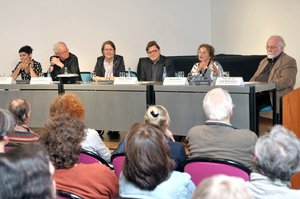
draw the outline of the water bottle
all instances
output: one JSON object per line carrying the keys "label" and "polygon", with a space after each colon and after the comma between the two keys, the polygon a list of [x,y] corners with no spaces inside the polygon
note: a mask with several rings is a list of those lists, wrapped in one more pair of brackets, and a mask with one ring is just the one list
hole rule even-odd
{"label": "water bottle", "polygon": [[68,69],[65,65],[64,70],[64,74],[68,74]]}
{"label": "water bottle", "polygon": [[131,77],[131,69],[132,68],[128,67],[128,75],[126,76]]}
{"label": "water bottle", "polygon": [[166,67],[163,67],[163,80],[162,78],[163,82],[166,76],[167,78],[167,74]]}

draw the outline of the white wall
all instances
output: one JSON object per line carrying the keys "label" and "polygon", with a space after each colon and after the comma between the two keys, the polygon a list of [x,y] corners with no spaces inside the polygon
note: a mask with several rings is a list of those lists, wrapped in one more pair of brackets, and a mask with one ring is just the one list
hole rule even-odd
{"label": "white wall", "polygon": [[[266,41],[270,35],[277,34],[282,36],[285,40],[287,46],[286,47],[285,52],[296,59],[299,67],[300,63],[299,42],[300,28],[300,0],[285,0],[287,1],[278,0],[211,0],[211,42],[216,47],[217,53],[248,54],[265,54],[265,49]],[[298,72],[297,77],[296,87],[300,87],[300,72]]]}
{"label": "white wall", "polygon": [[28,0],[24,1],[16,0],[0,1],[0,32],[1,54],[0,62],[1,72],[5,72],[8,76],[19,60],[18,53],[19,48],[24,45],[31,45],[34,50],[33,55],[34,59],[41,62],[45,72],[47,70],[49,62],[49,56],[53,54],[52,49],[54,43],[61,40],[66,42],[71,52],[78,55],[81,71],[91,71],[95,65],[96,59],[101,53],[100,49],[102,43],[106,40],[113,40],[117,48],[117,53],[124,56],[126,67],[130,66],[135,70],[139,57],[146,56],[145,47],[148,41],[155,40],[161,45],[162,54],[169,55],[186,55],[195,54],[197,47],[201,43],[210,41],[210,4],[209,0],[191,0],[187,1],[177,0],[126,0],[120,1],[88,0],[54,0],[50,1],[36,0]]}

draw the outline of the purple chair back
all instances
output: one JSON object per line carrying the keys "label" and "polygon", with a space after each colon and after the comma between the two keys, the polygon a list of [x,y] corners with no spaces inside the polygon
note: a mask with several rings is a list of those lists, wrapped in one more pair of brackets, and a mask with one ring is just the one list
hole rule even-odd
{"label": "purple chair back", "polygon": [[249,181],[249,175],[251,172],[248,168],[241,164],[237,162],[230,160],[221,159],[201,158],[197,158],[195,159],[187,160],[185,165],[184,168],[184,172],[189,173],[193,182],[197,186],[200,182],[206,178],[213,176],[213,175],[222,174],[230,176],[239,177],[245,180],[245,181]]}
{"label": "purple chair back", "polygon": [[117,176],[118,177],[119,177],[122,170],[125,159],[125,154],[114,154],[111,159],[112,160],[112,164],[114,168],[114,171]]}

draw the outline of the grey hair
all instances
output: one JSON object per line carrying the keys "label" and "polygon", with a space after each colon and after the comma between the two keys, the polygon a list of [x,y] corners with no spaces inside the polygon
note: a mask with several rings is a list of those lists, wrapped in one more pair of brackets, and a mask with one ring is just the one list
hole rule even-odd
{"label": "grey hair", "polygon": [[221,88],[216,88],[211,90],[206,94],[206,95],[203,100],[203,109],[207,118],[211,120],[215,120],[220,121],[231,117],[232,112],[234,105],[230,96],[228,92]]}
{"label": "grey hair", "polygon": [[8,110],[4,109],[0,109],[0,140],[2,140],[4,136],[6,136],[8,133],[12,132],[15,125],[15,121],[12,115]]}
{"label": "grey hair", "polygon": [[235,177],[231,177],[223,175],[217,175],[207,178],[200,183],[195,191],[192,196],[192,199],[251,199],[253,198],[249,192],[244,181],[240,178]]}
{"label": "grey hair", "polygon": [[154,106],[149,106],[144,116],[144,120],[146,124],[152,125],[158,128],[164,132],[166,127],[165,124],[169,125],[170,121],[170,118],[168,112],[165,107],[164,107],[160,105],[152,105]]}
{"label": "grey hair", "polygon": [[257,141],[255,148],[255,154],[256,158],[255,165],[258,172],[268,177],[273,180],[278,179],[284,181],[289,181],[291,176],[300,169],[300,142],[297,138],[294,133],[283,127],[279,125],[275,125],[270,131],[270,132],[260,137]]}
{"label": "grey hair", "polygon": [[53,47],[53,51],[56,53],[59,52],[59,51],[62,46],[67,49],[68,49],[66,44],[62,41],[58,41],[60,42],[55,43]]}
{"label": "grey hair", "polygon": [[283,49],[284,49],[286,45],[284,39],[279,35],[273,35],[269,37],[268,41],[272,38],[276,38],[279,42],[279,46]]}

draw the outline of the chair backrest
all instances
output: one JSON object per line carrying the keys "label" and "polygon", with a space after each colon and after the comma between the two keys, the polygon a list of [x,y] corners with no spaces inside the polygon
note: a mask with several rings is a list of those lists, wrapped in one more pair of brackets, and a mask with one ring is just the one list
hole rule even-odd
{"label": "chair backrest", "polygon": [[[282,97],[282,102],[281,106],[282,110],[279,112],[282,114],[281,117],[282,125],[295,133],[299,140],[300,138],[300,127],[299,123],[300,117],[300,88],[297,88],[289,93]],[[300,172],[299,172],[295,174],[294,174],[291,179],[291,184],[293,189],[300,189]]]}
{"label": "chair backrest", "polygon": [[83,83],[84,82],[91,82],[91,72],[80,72],[81,78]]}
{"label": "chair backrest", "polygon": [[57,199],[82,199],[81,197],[75,194],[68,192],[60,190],[56,190]]}
{"label": "chair backrest", "polygon": [[125,159],[125,154],[121,153],[122,154],[116,154],[112,155],[111,160],[113,167],[114,167],[114,171],[117,176],[118,177],[119,177],[122,170]]}
{"label": "chair backrest", "polygon": [[245,181],[249,181],[249,176],[251,172],[252,171],[242,164],[231,160],[223,159],[201,158],[193,158],[195,159],[190,159],[186,161],[184,168],[184,172],[189,173],[191,176],[192,181],[193,181],[196,186],[204,179],[214,175],[221,174],[232,176],[239,177],[245,180]]}
{"label": "chair backrest", "polygon": [[99,163],[104,164],[110,168],[111,169],[112,169],[110,165],[102,158],[98,155],[93,152],[86,150],[82,149],[80,153],[78,161],[79,163],[88,164]]}

